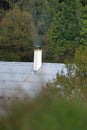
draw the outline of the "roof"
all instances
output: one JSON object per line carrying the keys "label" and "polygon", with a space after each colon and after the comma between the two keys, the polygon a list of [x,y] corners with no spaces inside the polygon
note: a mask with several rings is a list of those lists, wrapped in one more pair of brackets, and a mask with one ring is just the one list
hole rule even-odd
{"label": "roof", "polygon": [[34,94],[39,92],[41,88],[42,87],[48,82],[53,82],[53,81],[56,77],[57,72],[58,73],[61,73],[62,69],[66,75],[66,73],[67,71],[64,64],[58,63],[43,63],[42,66],[38,72],[34,72],[33,69],[33,63],[31,62],[0,62],[0,97],[4,95],[7,97],[17,94],[21,95],[25,93],[31,95],[29,96],[33,96]]}

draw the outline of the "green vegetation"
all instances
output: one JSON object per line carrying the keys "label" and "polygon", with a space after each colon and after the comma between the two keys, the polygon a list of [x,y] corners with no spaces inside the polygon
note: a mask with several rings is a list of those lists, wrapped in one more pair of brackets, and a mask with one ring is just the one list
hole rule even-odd
{"label": "green vegetation", "polygon": [[[0,130],[39,130],[49,130],[47,129],[54,130],[86,130],[87,128],[86,119],[87,121],[87,103],[78,98],[74,98],[70,100],[67,100],[63,98],[59,98],[59,92],[57,88],[53,87],[49,87],[47,88],[43,88],[42,92],[34,99],[31,102],[28,98],[23,101],[12,101],[12,105],[13,104],[9,109],[10,109],[9,113],[5,116],[4,117],[0,117]],[[8,110],[8,106],[6,109],[6,102],[4,102],[3,105],[5,108],[5,110]]]}
{"label": "green vegetation", "polygon": [[[0,60],[5,60],[26,61],[32,61],[33,59],[33,45],[41,45],[43,48],[43,60],[46,62],[63,62],[67,61],[69,62],[73,62],[74,57],[76,50],[81,46],[79,45],[86,46],[87,44],[86,40],[87,26],[87,4],[86,0],[71,0],[73,1],[67,0],[25,0],[6,0],[9,4],[9,8],[4,10],[4,8],[0,10],[0,31],[1,29],[0,36]],[[19,27],[21,33],[16,33],[16,31]],[[11,26],[13,26],[15,33],[11,28]],[[36,31],[36,35],[31,35],[34,34],[35,29]],[[14,42],[16,43],[15,47],[13,47]],[[34,27],[31,27],[30,23],[34,23],[31,25]],[[20,11],[17,10],[19,9]],[[6,23],[5,21],[6,18]],[[9,38],[9,43],[8,41]]]}
{"label": "green vegetation", "polygon": [[62,97],[67,100],[68,99],[79,98],[82,100],[83,98],[83,100],[87,100],[87,46],[80,46],[76,51],[74,61],[73,60],[74,64],[68,64],[67,62],[66,66],[67,72],[66,76],[62,70],[61,75],[59,74],[58,73],[56,79],[53,84],[48,83],[47,86],[50,88],[51,85],[54,89],[55,86],[58,90],[58,93],[57,94],[59,98],[61,97],[62,99]]}
{"label": "green vegetation", "polygon": [[[80,86],[82,86],[81,88],[82,88],[85,93],[86,93],[87,85],[87,46],[80,46],[77,50],[75,54],[75,63],[77,67],[77,78],[79,76],[80,77],[78,83],[79,81]],[[82,85],[82,84],[83,84],[84,85]]]}
{"label": "green vegetation", "polygon": [[1,20],[0,27],[0,59],[3,60],[20,61],[32,61],[33,57],[33,37],[36,35],[35,28],[32,17],[29,13],[25,11],[21,11],[18,7],[16,7],[14,8],[5,14],[4,18]]}
{"label": "green vegetation", "polygon": [[87,32],[87,14],[86,16],[87,12],[87,6],[86,6],[82,8],[82,15],[83,21],[82,22],[83,26],[82,27],[82,31],[80,33],[81,38],[80,42],[82,45],[86,45],[87,47],[87,36],[86,38]]}
{"label": "green vegetation", "polygon": [[[78,0],[72,0],[74,1],[66,0],[63,2],[62,2],[61,6],[61,10],[56,13],[52,23],[48,32],[48,39],[50,40],[48,40],[50,44],[49,43],[49,48],[48,52],[50,49],[53,54],[51,58],[54,59],[55,62],[62,62],[68,58],[70,59],[72,55],[73,56],[76,49],[79,46],[80,42],[79,44],[80,38],[81,25],[80,12],[80,8]],[[52,49],[53,48],[55,49]]]}

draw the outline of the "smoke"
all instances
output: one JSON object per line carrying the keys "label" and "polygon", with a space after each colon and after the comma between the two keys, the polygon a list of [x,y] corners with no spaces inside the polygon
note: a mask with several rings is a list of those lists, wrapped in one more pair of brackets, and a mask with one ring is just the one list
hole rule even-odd
{"label": "smoke", "polygon": [[42,37],[38,34],[37,33],[33,39],[33,41],[34,47],[36,47],[41,48],[42,46]]}

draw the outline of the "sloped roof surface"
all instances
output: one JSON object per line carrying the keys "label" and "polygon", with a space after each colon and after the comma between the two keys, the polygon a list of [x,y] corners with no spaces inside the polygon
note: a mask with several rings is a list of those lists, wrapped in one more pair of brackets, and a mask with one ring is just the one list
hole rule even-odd
{"label": "sloped roof surface", "polygon": [[0,62],[0,96],[4,95],[8,97],[12,95],[14,95],[18,93],[22,93],[22,91],[32,96],[35,93],[39,93],[37,92],[41,90],[39,89],[47,83],[47,82],[51,82],[56,78],[56,74],[58,73],[62,73],[61,72],[62,69],[66,75],[67,71],[65,68],[64,64],[52,63],[43,63],[42,66],[38,72],[34,72],[33,69],[33,63],[31,62]]}

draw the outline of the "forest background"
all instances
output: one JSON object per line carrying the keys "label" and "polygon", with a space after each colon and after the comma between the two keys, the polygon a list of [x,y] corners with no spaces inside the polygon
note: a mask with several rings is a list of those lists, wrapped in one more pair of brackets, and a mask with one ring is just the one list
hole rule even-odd
{"label": "forest background", "polygon": [[4,1],[0,9],[0,60],[11,61],[26,61],[30,62],[33,61],[33,49],[37,46],[41,46],[43,49],[43,61],[46,62],[61,62],[73,62],[74,57],[76,53],[76,51],[79,51],[79,55],[82,54],[81,50],[87,49],[87,1],[85,0],[71,0],[73,1],[67,0],[25,0],[2,0]]}

